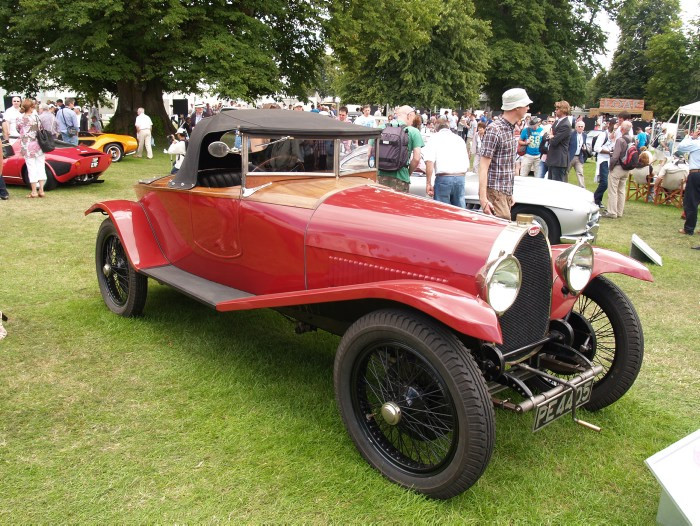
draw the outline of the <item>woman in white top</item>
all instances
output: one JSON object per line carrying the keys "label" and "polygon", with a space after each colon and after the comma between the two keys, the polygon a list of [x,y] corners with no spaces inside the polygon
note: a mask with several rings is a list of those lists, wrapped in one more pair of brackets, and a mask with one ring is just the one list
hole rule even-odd
{"label": "woman in white top", "polygon": [[[44,185],[47,178],[45,170],[45,156],[38,143],[37,139],[37,135],[40,125],[39,119],[35,111],[35,101],[27,98],[22,103],[19,111],[21,115],[17,121],[17,129],[19,133],[19,139],[21,146],[21,155],[24,157],[27,170],[27,174],[31,193],[26,196],[29,198],[44,197]],[[38,182],[39,187],[38,194],[36,188]]]}

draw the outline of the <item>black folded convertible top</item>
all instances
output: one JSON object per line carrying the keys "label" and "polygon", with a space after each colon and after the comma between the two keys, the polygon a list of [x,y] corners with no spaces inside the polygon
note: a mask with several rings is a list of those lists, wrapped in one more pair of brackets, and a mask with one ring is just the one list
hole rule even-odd
{"label": "black folded convertible top", "polygon": [[228,161],[213,158],[207,151],[208,144],[218,140],[227,132],[237,131],[256,137],[272,138],[290,136],[295,139],[337,139],[349,140],[364,139],[380,135],[381,130],[338,121],[328,116],[317,113],[268,109],[256,110],[225,110],[212,117],[203,119],[194,128],[183,163],[175,178],[170,183],[171,188],[186,190],[195,186],[199,170],[209,169],[226,166]]}
{"label": "black folded convertible top", "polygon": [[328,116],[317,113],[281,110],[226,110],[211,118],[200,122],[200,126],[204,122],[208,132],[238,130],[242,133],[263,137],[282,136],[291,135],[295,138],[304,138],[308,139],[319,138],[359,139],[379,135],[381,131],[336,120]]}

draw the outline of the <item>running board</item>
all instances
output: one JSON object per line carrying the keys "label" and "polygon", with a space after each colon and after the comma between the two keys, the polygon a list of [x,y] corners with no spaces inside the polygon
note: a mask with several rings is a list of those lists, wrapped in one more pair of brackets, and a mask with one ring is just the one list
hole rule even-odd
{"label": "running board", "polygon": [[164,265],[166,266],[154,267],[138,271],[142,274],[154,279],[160,283],[168,285],[188,296],[210,307],[215,308],[221,302],[236,300],[253,296],[252,294],[236,289],[208,280],[187,272],[172,265]]}

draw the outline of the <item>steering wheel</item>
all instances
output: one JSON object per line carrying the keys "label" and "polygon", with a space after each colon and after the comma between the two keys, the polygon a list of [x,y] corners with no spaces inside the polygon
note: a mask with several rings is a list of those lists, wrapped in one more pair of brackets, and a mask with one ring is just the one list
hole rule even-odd
{"label": "steering wheel", "polygon": [[[264,171],[276,171],[295,172],[304,170],[304,163],[295,156],[289,155],[279,155],[271,158],[257,165],[251,172]],[[292,168],[285,170],[273,170],[269,167],[274,163],[278,165],[285,166],[292,166]]]}

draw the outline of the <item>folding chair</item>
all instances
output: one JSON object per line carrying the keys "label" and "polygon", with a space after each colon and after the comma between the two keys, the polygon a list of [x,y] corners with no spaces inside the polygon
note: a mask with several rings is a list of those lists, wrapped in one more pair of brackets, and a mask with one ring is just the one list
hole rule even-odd
{"label": "folding chair", "polygon": [[675,206],[682,209],[683,198],[683,194],[685,186],[685,182],[688,175],[688,171],[682,167],[678,166],[669,166],[666,171],[662,180],[658,186],[654,201],[655,205],[666,204]]}
{"label": "folding chair", "polygon": [[652,171],[650,166],[646,166],[634,169],[629,172],[626,200],[638,200],[647,201],[649,197],[651,189],[652,176],[651,173]]}

